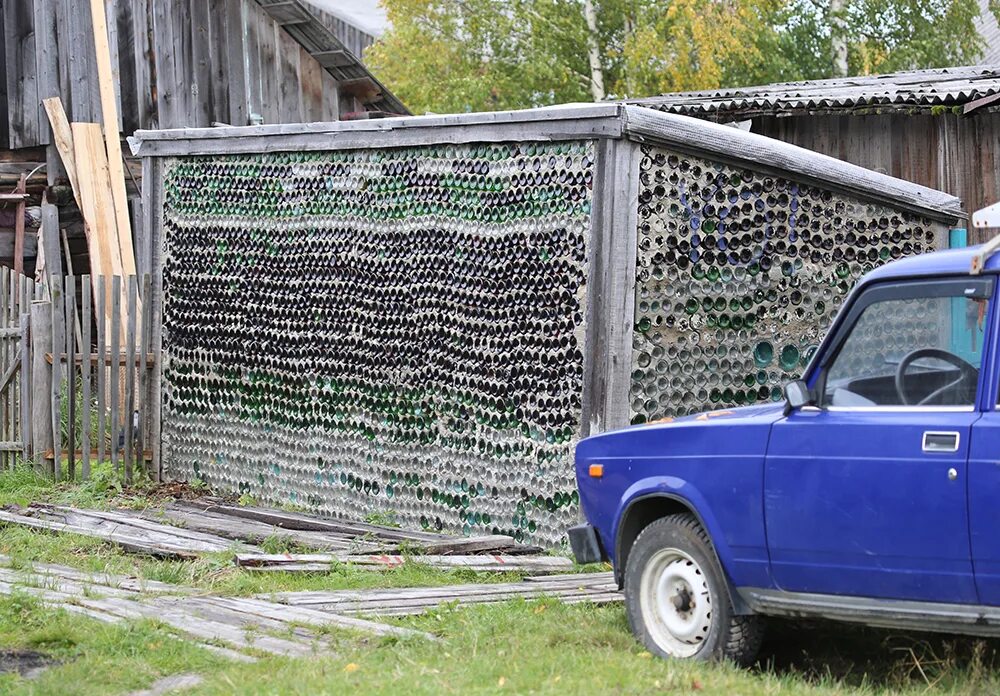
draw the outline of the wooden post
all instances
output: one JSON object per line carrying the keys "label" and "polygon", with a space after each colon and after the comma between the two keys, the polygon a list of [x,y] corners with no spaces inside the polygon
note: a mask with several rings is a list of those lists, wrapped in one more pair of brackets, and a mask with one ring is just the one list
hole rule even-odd
{"label": "wooden post", "polygon": [[81,322],[82,326],[82,352],[87,358],[81,365],[82,384],[81,417],[81,475],[83,480],[89,479],[91,466],[90,456],[91,446],[91,380],[93,369],[89,359],[91,351],[91,325],[92,321],[91,288],[91,279],[90,275],[83,275],[81,288],[82,312]]}
{"label": "wooden post", "polygon": [[[23,275],[24,269],[25,205],[25,200],[23,197],[16,205],[14,256],[14,270],[19,275]],[[22,173],[14,193],[25,195],[26,191],[26,175]]]}
{"label": "wooden post", "polygon": [[54,475],[54,471],[44,458],[46,452],[53,449],[51,388],[52,380],[52,371],[45,358],[45,354],[52,350],[51,318],[52,314],[51,302],[45,301],[33,301],[31,305],[31,329],[30,334],[31,348],[32,392],[31,412],[32,428],[32,449],[36,471],[43,474]]}
{"label": "wooden post", "polygon": [[20,430],[22,441],[22,462],[26,464],[32,456],[32,438],[31,387],[32,369],[30,347],[30,295],[26,289],[31,287],[25,282],[26,292],[21,296],[24,300],[22,308],[28,310],[21,313],[19,321],[21,340],[20,400]]}
{"label": "wooden post", "polygon": [[54,479],[58,480],[60,475],[62,446],[61,435],[61,402],[62,362],[58,357],[62,351],[65,339],[63,278],[59,276],[50,276],[50,285],[51,338],[49,350],[52,354],[50,390],[50,400],[51,410],[50,415],[52,434],[53,472]]}

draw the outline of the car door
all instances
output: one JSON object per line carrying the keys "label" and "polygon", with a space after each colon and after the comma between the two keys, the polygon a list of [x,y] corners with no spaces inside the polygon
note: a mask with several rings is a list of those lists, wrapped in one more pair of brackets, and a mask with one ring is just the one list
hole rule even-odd
{"label": "car door", "polygon": [[[976,604],[977,598],[970,550],[966,486],[970,431],[981,414],[977,404],[987,303],[993,288],[993,278],[957,278],[953,280],[917,280],[876,284],[858,292],[810,367],[808,378],[818,404],[794,411],[773,426],[765,464],[765,520],[772,575],[776,585],[784,591]],[[968,335],[955,331],[958,322],[976,318]]]}
{"label": "car door", "polygon": [[[1000,347],[1000,326],[996,315],[1000,308],[993,307],[994,318],[990,341],[992,348],[986,352],[993,358],[989,362],[991,378],[984,375],[984,392],[981,401],[990,405],[972,428],[969,457],[968,490],[971,547],[975,577],[980,603],[1000,607],[1000,404],[1000,361],[995,356]],[[986,391],[987,384],[992,390]]]}

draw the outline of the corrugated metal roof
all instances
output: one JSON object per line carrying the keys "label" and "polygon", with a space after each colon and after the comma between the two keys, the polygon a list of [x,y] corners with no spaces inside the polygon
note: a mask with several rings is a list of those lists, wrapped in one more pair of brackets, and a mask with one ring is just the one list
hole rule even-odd
{"label": "corrugated metal roof", "polygon": [[987,65],[903,72],[880,75],[773,84],[761,86],[668,94],[628,102],[668,112],[712,118],[725,121],[764,115],[803,113],[868,112],[884,110],[929,110],[933,107],[960,106],[977,99],[1000,93],[1000,65]]}

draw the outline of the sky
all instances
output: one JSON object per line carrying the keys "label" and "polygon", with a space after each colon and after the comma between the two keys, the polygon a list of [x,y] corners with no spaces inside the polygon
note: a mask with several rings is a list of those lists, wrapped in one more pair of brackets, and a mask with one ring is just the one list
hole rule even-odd
{"label": "sky", "polygon": [[385,13],[377,0],[305,0],[316,6],[351,22],[360,28],[376,36],[380,36],[387,26],[387,21]]}

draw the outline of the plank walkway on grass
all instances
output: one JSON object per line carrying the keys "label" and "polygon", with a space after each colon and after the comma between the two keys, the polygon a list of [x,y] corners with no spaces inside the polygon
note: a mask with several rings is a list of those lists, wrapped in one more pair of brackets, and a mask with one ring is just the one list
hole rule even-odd
{"label": "plank walkway on grass", "polygon": [[417,637],[434,640],[432,634],[305,607],[293,607],[257,598],[220,597],[197,594],[194,588],[114,575],[90,573],[55,565],[36,563],[27,568],[12,568],[10,559],[0,556],[0,594],[24,593],[34,597],[46,605],[111,623],[132,619],[148,619],[161,622],[210,649],[233,659],[244,660],[253,658],[245,651],[300,657],[332,652],[333,645],[321,635],[310,629],[331,627],[384,636]]}
{"label": "plank walkway on grass", "polygon": [[460,605],[500,602],[518,598],[531,599],[551,597],[568,604],[587,602],[598,604],[624,601],[611,572],[605,573],[555,575],[545,577],[525,578],[523,582],[509,583],[450,585],[436,587],[362,590],[284,592],[266,596],[274,601],[296,607],[304,607],[341,614],[368,614],[380,616],[419,614],[443,604],[456,602]]}
{"label": "plank walkway on grass", "polygon": [[[425,562],[438,567],[467,567],[474,570],[513,570],[547,572],[569,563],[538,555],[541,549],[517,544],[512,537],[501,535],[462,538],[427,532],[416,532],[359,522],[322,518],[301,513],[231,505],[216,499],[206,498],[193,501],[173,501],[161,508],[110,511],[82,509],[36,503],[24,508],[0,510],[0,524],[14,524],[47,531],[79,534],[99,538],[119,545],[128,551],[170,558],[193,558],[205,553],[233,551],[243,554],[264,554],[258,546],[266,540],[288,542],[307,549],[338,552],[324,560],[314,558],[296,563],[262,563],[254,565],[271,569],[280,564],[283,571],[326,571],[333,560],[375,568],[393,567],[403,551],[422,554]],[[482,554],[483,561],[460,560]],[[388,560],[373,560],[384,555],[391,556]]]}
{"label": "plank walkway on grass", "polygon": [[472,555],[416,555],[410,556],[383,554],[360,555],[356,554],[236,554],[235,559],[236,565],[251,571],[264,572],[320,572],[329,571],[333,563],[344,563],[376,569],[393,569],[408,563],[417,563],[440,569],[462,569],[479,572],[524,572],[536,575],[563,573],[572,568],[573,564],[567,557],[547,556]]}

